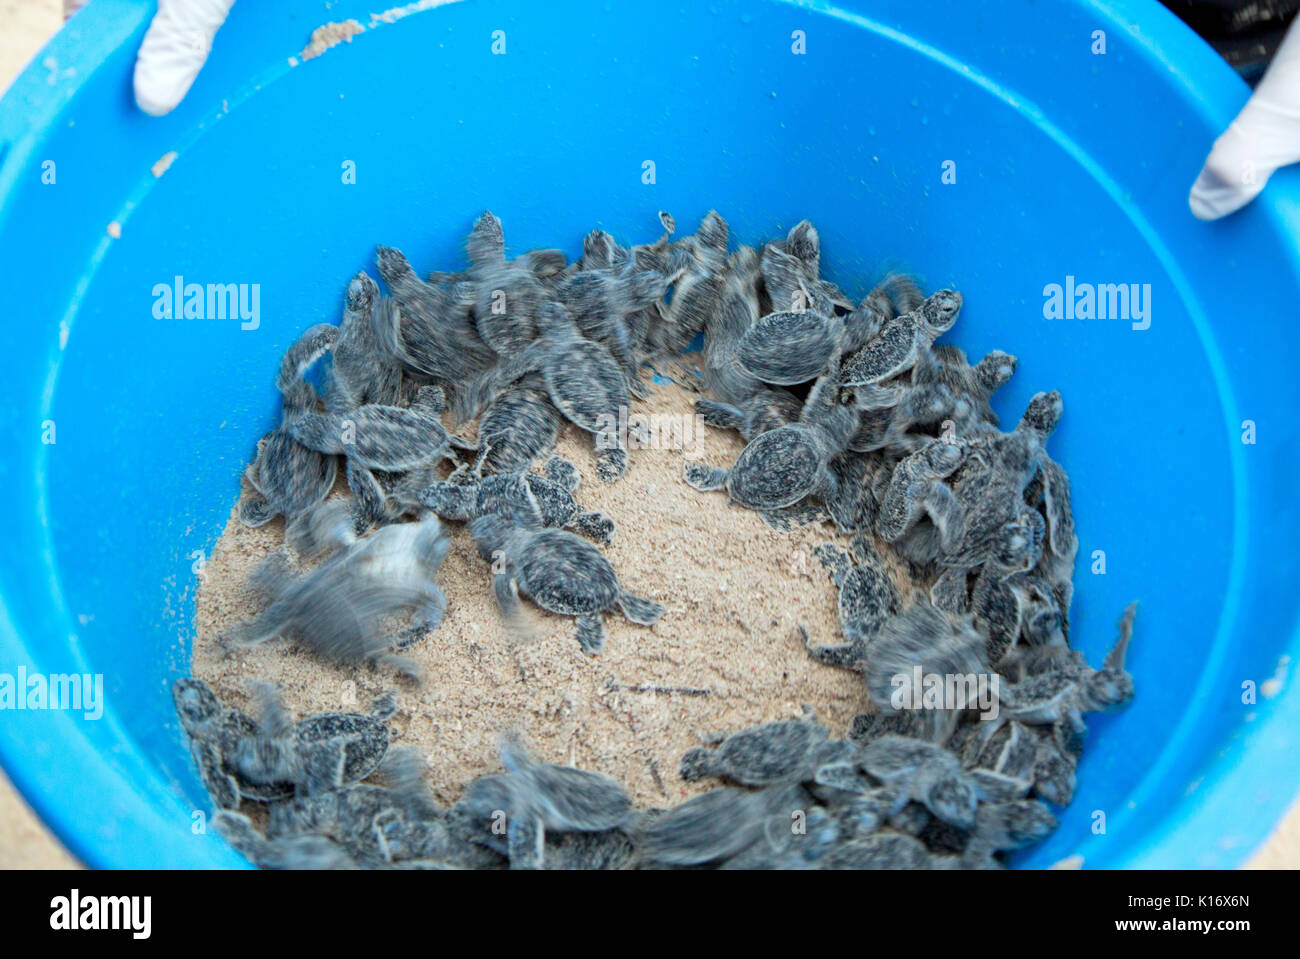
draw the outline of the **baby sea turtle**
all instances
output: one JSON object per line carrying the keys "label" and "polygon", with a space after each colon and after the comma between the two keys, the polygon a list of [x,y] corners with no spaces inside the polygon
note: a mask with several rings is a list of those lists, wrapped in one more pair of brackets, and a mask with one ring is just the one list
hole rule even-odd
{"label": "baby sea turtle", "polygon": [[983,770],[966,770],[957,756],[945,747],[936,743],[890,735],[879,738],[864,747],[861,756],[861,766],[876,779],[897,790],[897,811],[910,801],[921,804],[934,816],[951,825],[968,830],[974,827],[977,808],[981,800],[1003,801],[1023,792],[1023,786],[1011,779]]}
{"label": "baby sea turtle", "polygon": [[960,533],[960,505],[952,491],[942,480],[953,473],[963,463],[966,453],[963,446],[941,439],[934,439],[904,459],[895,467],[889,485],[881,502],[876,528],[878,534],[885,542],[894,543],[903,538],[923,516],[929,517],[946,546]]}
{"label": "baby sea turtle", "polygon": [[[383,356],[375,333],[376,323],[372,315],[375,310],[390,311],[397,307],[393,300],[381,296],[377,285],[367,273],[360,271],[348,285],[344,312],[337,339],[331,348],[332,362],[329,373],[329,388],[326,393],[327,404],[332,411],[339,412],[368,404],[402,405],[403,377],[401,366]],[[378,326],[391,321],[380,320]]]}
{"label": "baby sea turtle", "polygon": [[270,787],[244,780],[229,761],[237,745],[244,738],[257,732],[256,722],[241,712],[222,706],[209,686],[201,680],[186,677],[173,684],[172,695],[180,721],[190,738],[191,753],[204,786],[218,809],[238,809],[242,798],[266,800],[282,798],[291,794],[292,789],[284,784],[275,784]]}
{"label": "baby sea turtle", "polygon": [[229,758],[230,764],[242,780],[267,786],[288,784],[299,795],[314,795],[364,779],[377,769],[387,753],[390,738],[387,726],[375,716],[358,713],[331,712],[315,715],[294,723],[284,710],[274,687],[259,682],[255,687],[256,697],[261,705],[255,735],[240,737]]}
{"label": "baby sea turtle", "polygon": [[[936,609],[924,594],[916,593],[905,609],[885,620],[879,628],[862,671],[868,694],[880,710],[893,712],[898,709],[897,702],[925,705],[919,721],[935,727],[950,726],[963,710],[978,705],[979,689],[965,685],[953,688],[950,702],[945,689],[944,701],[935,703],[924,698],[924,689],[913,688],[911,681],[918,667],[922,676],[962,676],[977,677],[990,673],[985,638],[976,628],[971,616],[952,617]],[[900,686],[900,677],[907,681]]]}
{"label": "baby sea turtle", "polygon": [[445,405],[441,387],[425,386],[418,391],[415,403],[408,408],[371,404],[341,413],[307,412],[294,418],[289,428],[291,435],[306,447],[324,453],[347,455],[349,461],[366,468],[395,472],[408,471],[446,458],[456,461],[452,449],[478,451],[475,445],[447,432],[442,425],[440,415]]}
{"label": "baby sea turtle", "polygon": [[310,835],[297,835],[268,839],[259,833],[249,817],[222,808],[212,818],[212,825],[232,847],[257,867],[267,869],[306,870],[353,869],[358,865],[341,845],[324,836]]}
{"label": "baby sea turtle", "polygon": [[570,528],[606,545],[612,540],[614,522],[602,513],[583,510],[572,496],[579,484],[579,474],[570,462],[554,456],[546,463],[544,476],[526,472],[493,475],[469,484],[436,482],[425,490],[421,498],[423,504],[445,520],[471,521],[493,512],[510,517],[520,511],[535,513],[542,526],[553,528]]}
{"label": "baby sea turtle", "polygon": [[[316,792],[364,778],[377,768],[388,747],[388,730],[384,723],[387,700],[379,699],[371,713],[329,713],[311,717],[295,724],[287,720],[273,696],[262,695],[268,704],[257,721],[239,711],[222,706],[209,686],[201,680],[186,677],[174,683],[172,691],[179,718],[191,740],[191,748],[205,785],[219,808],[237,809],[242,798],[265,802],[286,798],[296,791]],[[274,764],[274,775],[266,772]]]}
{"label": "baby sea turtle", "polygon": [[729,735],[714,749],[698,747],[687,752],[681,760],[680,777],[690,783],[708,776],[721,776],[743,785],[764,786],[787,781],[798,781],[809,776],[816,765],[815,757],[818,747],[827,742],[828,734],[826,729],[810,719],[772,722]]}
{"label": "baby sea turtle", "polygon": [[845,643],[816,646],[809,644],[806,632],[803,633],[805,645],[813,658],[825,664],[849,668],[860,668],[865,662],[870,645],[882,625],[899,610],[900,599],[879,558],[863,539],[856,544],[859,551],[857,564],[853,555],[835,544],[825,543],[816,547],[814,553],[828,570],[839,591],[838,609]]}
{"label": "baby sea turtle", "polygon": [[988,737],[1003,723],[1013,719],[1030,726],[1066,722],[1076,733],[1087,728],[1082,717],[1085,712],[1107,710],[1123,705],[1133,698],[1134,692],[1133,678],[1125,667],[1126,654],[1131,639],[1136,607],[1135,603],[1129,606],[1121,618],[1119,639],[1106,657],[1102,669],[1058,667],[1015,683],[1004,684],[1001,691],[998,717],[989,724]]}
{"label": "baby sea turtle", "polygon": [[658,271],[633,269],[620,272],[609,269],[590,269],[580,271],[565,278],[557,286],[556,295],[569,311],[583,336],[604,344],[619,363],[632,383],[638,382],[637,371],[641,346],[639,333],[634,327],[632,318],[663,300],[669,280]]}
{"label": "baby sea turtle", "polygon": [[1069,634],[1069,614],[1073,592],[1072,576],[1079,543],[1075,531],[1071,505],[1070,482],[1063,468],[1043,452],[1040,470],[1025,488],[1025,502],[1043,513],[1046,531],[1043,551],[1035,571],[1050,587],[1061,615],[1061,635],[1068,642]]}
{"label": "baby sea turtle", "polygon": [[917,309],[890,320],[877,335],[856,352],[845,358],[843,369],[843,386],[860,386],[878,383],[910,370],[923,350],[927,350],[934,339],[952,327],[962,304],[961,294],[951,290],[942,290],[927,298]]}
{"label": "baby sea turtle", "polygon": [[741,247],[728,258],[726,277],[718,310],[707,319],[703,349],[703,379],[713,398],[696,400],[695,408],[708,424],[717,428],[736,429],[748,440],[762,432],[798,420],[801,403],[789,391],[769,386],[742,368],[735,358],[740,341],[759,318],[758,254],[752,247]]}
{"label": "baby sea turtle", "polygon": [[983,804],[977,810],[970,839],[961,864],[966,868],[978,867],[981,859],[990,859],[995,851],[1010,851],[1026,847],[1045,838],[1055,830],[1057,821],[1043,803],[1029,799]]}
{"label": "baby sea turtle", "polygon": [[959,471],[952,472],[950,484],[940,484],[955,497],[960,522],[945,528],[953,534],[945,543],[945,555],[940,561],[943,566],[971,568],[978,566],[1006,547],[1006,526],[1034,523],[1024,499],[1024,490],[1041,466],[1046,441],[1060,420],[1062,409],[1060,393],[1053,391],[1034,395],[1015,431],[1007,434],[986,435],[972,442]]}
{"label": "baby sea turtle", "polygon": [[684,472],[686,483],[701,491],[726,489],[731,500],[750,508],[766,512],[784,509],[815,495],[829,501],[838,491],[835,477],[829,468],[829,461],[844,449],[856,426],[856,417],[851,408],[838,402],[838,373],[833,369],[817,381],[804,403],[798,422],[761,433],[748,443],[731,470],[711,468],[701,463],[687,463]]}
{"label": "baby sea turtle", "polygon": [[769,820],[779,816],[789,823],[796,814],[809,808],[812,802],[804,790],[796,785],[779,785],[757,791],[739,787],[723,787],[691,798],[656,817],[642,832],[639,845],[642,855],[651,862],[668,866],[689,866],[722,861],[738,854],[764,838]]}
{"label": "baby sea turtle", "polygon": [[541,337],[504,367],[498,376],[508,383],[533,370],[540,370],[551,401],[566,419],[594,436],[597,449],[598,476],[605,481],[617,479],[626,469],[628,454],[617,431],[619,412],[631,409],[627,379],[606,347],[580,336],[567,311],[561,304],[552,302],[543,307],[538,320]]}
{"label": "baby sea turtle", "polygon": [[475,223],[466,245],[470,263],[467,273],[478,289],[473,316],[478,336],[501,356],[510,356],[527,347],[537,335],[536,318],[549,293],[528,262],[506,260],[503,228],[499,219],[487,210]]}
{"label": "baby sea turtle", "polygon": [[802,312],[810,310],[832,317],[837,305],[851,310],[851,305],[833,285],[819,278],[820,260],[820,241],[818,233],[809,221],[803,220],[791,229],[784,240],[771,241],[764,246],[761,261],[761,270],[766,298],[773,312]]}
{"label": "baby sea turtle", "polygon": [[435,286],[421,280],[404,256],[395,249],[379,247],[377,258],[379,270],[399,309],[374,313],[376,339],[389,360],[428,377],[451,393],[458,416],[467,417],[472,411],[472,395],[464,388],[483,376],[496,363],[496,353],[480,337],[471,321],[471,313],[478,296],[478,286],[470,280]]}
{"label": "baby sea turtle", "polygon": [[385,826],[406,816],[405,797],[396,791],[370,783],[356,783],[310,796],[300,796],[272,805],[268,811],[267,837],[272,839],[308,835],[322,836],[336,843],[357,863],[372,868],[386,865],[392,858],[386,841]]}
{"label": "baby sea turtle", "polygon": [[1016,357],[999,350],[992,351],[974,366],[970,365],[963,350],[951,344],[936,344],[928,350],[920,350],[911,378],[914,386],[937,385],[945,387],[952,395],[965,398],[974,417],[979,421],[994,426],[999,423],[990,403],[993,393],[1007,383],[1015,373],[1018,361]]}
{"label": "baby sea turtle", "polygon": [[241,498],[237,513],[243,525],[260,527],[279,514],[291,522],[324,500],[335,482],[338,459],[303,445],[293,436],[293,426],[302,417],[312,415],[317,399],[314,389],[301,376],[336,340],[338,330],[322,323],[311,328],[299,338],[283,358],[276,384],[282,395],[283,412],[281,425],[266,435],[260,443],[257,455],[244,474],[253,490]]}
{"label": "baby sea turtle", "polygon": [[253,646],[281,635],[292,635],[327,660],[343,662],[367,661],[388,663],[414,676],[419,673],[409,660],[390,654],[387,649],[399,638],[388,635],[383,626],[385,618],[405,612],[412,614],[411,638],[439,625],[447,601],[432,577],[449,549],[448,535],[436,517],[430,516],[418,522],[386,526],[325,558],[318,566],[298,577],[286,570],[281,554],[273,554],[260,572],[260,581],[272,602],[255,620],[237,626],[222,642]]}
{"label": "baby sea turtle", "polygon": [[578,641],[586,653],[599,653],[607,637],[601,614],[617,607],[630,622],[650,626],[663,615],[664,605],[629,593],[620,585],[616,572],[597,548],[570,532],[554,529],[533,529],[517,526],[498,514],[487,514],[473,521],[469,527],[482,555],[491,557],[494,565],[493,589],[497,602],[508,619],[517,620],[520,614],[519,594],[525,595],[541,608],[554,613],[576,617]]}
{"label": "baby sea turtle", "polygon": [[564,419],[550,401],[541,374],[528,374],[499,393],[480,417],[476,440],[480,455],[473,465],[474,475],[481,476],[484,470],[495,473],[513,473],[530,469],[534,462],[552,449]]}
{"label": "baby sea turtle", "polygon": [[466,793],[465,803],[472,816],[481,820],[503,821],[507,828],[504,847],[512,868],[553,868],[562,864],[546,862],[548,847],[559,833],[607,833],[627,825],[634,815],[631,801],[623,787],[606,775],[570,767],[537,762],[528,753],[515,734],[506,735],[500,747],[507,774],[479,778]]}
{"label": "baby sea turtle", "polygon": [[711,211],[704,217],[695,235],[677,240],[672,246],[676,257],[670,268],[675,276],[671,300],[665,309],[661,322],[650,331],[653,348],[661,355],[678,356],[688,348],[695,337],[705,329],[708,319],[719,307],[725,274],[729,232],[727,224],[716,211]]}
{"label": "baby sea turtle", "polygon": [[736,347],[735,358],[743,370],[764,383],[789,386],[811,381],[824,372],[833,355],[839,350],[843,334],[843,323],[838,317],[808,310],[771,313],[761,318],[746,331]]}

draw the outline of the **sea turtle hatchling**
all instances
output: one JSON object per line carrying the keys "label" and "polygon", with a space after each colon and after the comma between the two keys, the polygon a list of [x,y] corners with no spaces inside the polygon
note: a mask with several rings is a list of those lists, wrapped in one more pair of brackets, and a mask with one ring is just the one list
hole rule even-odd
{"label": "sea turtle hatchling", "polygon": [[419,389],[415,402],[408,408],[370,404],[340,413],[306,412],[295,417],[288,428],[294,439],[310,449],[329,454],[344,454],[352,462],[367,469],[394,472],[404,472],[446,458],[458,463],[452,449],[476,452],[478,446],[444,430],[440,416],[445,406],[441,387],[426,386]]}
{"label": "sea turtle hatchling", "polygon": [[806,632],[801,630],[806,647],[813,658],[825,664],[849,668],[859,668],[865,663],[870,645],[882,625],[900,609],[900,598],[881,561],[862,537],[855,542],[858,553],[856,565],[854,555],[833,543],[824,543],[815,548],[814,553],[827,569],[839,590],[838,610],[845,643],[819,646],[810,644]]}
{"label": "sea turtle hatchling", "polygon": [[376,310],[388,311],[396,307],[391,299],[381,296],[377,284],[366,272],[361,271],[350,281],[346,294],[345,306],[337,340],[331,348],[332,360],[329,371],[326,403],[332,411],[339,412],[367,404],[400,405],[403,392],[403,373],[401,367],[382,354],[375,332],[376,323],[371,314]]}
{"label": "sea turtle hatchling", "polygon": [[977,421],[997,426],[998,419],[990,404],[991,396],[1010,380],[1017,368],[1018,358],[997,349],[991,352],[972,367],[963,349],[951,344],[936,344],[927,350],[921,350],[910,374],[913,386],[943,385],[955,396],[964,397],[969,404],[970,413]]}
{"label": "sea turtle hatchling", "polygon": [[933,340],[952,327],[962,304],[961,294],[951,290],[942,290],[927,298],[918,308],[891,320],[859,350],[844,359],[843,371],[843,386],[863,386],[881,382],[911,369],[922,351],[928,349]]}
{"label": "sea turtle hatchling", "polygon": [[709,318],[719,307],[725,275],[729,229],[725,221],[716,211],[710,211],[703,219],[696,233],[671,243],[668,271],[673,278],[672,299],[663,310],[661,321],[649,330],[650,346],[657,355],[678,356],[688,349],[695,336],[704,330]]}
{"label": "sea turtle hatchling", "polygon": [[626,270],[618,273],[612,269],[588,269],[565,277],[556,287],[556,295],[569,311],[582,335],[605,345],[620,364],[632,385],[638,384],[640,337],[634,326],[634,318],[656,304],[662,304],[669,280],[662,273],[652,270]]}
{"label": "sea turtle hatchling", "polygon": [[275,688],[263,682],[253,686],[260,707],[255,734],[240,737],[229,757],[229,763],[241,780],[265,785],[286,784],[291,785],[297,795],[314,795],[364,779],[378,768],[388,750],[390,736],[388,728],[377,716],[358,713],[329,712],[308,717],[295,723],[285,711]]}
{"label": "sea turtle hatchling", "polygon": [[466,485],[444,481],[434,483],[421,494],[421,502],[444,520],[471,521],[490,512],[510,516],[520,511],[534,512],[544,527],[573,529],[602,544],[609,544],[613,535],[615,523],[601,512],[583,510],[572,495],[579,485],[579,474],[572,464],[560,457],[552,457],[544,466],[544,475],[527,472],[492,475]]}
{"label": "sea turtle hatchling", "polygon": [[595,654],[603,650],[606,634],[601,614],[617,607],[630,622],[651,626],[663,615],[663,604],[631,594],[622,587],[613,568],[596,547],[566,530],[527,528],[497,514],[487,514],[471,522],[470,529],[481,554],[491,558],[494,567],[493,592],[506,619],[518,622],[521,615],[519,596],[524,594],[543,610],[577,618],[577,638],[584,651]]}
{"label": "sea turtle hatchling", "polygon": [[897,543],[924,517],[928,517],[938,532],[945,548],[960,534],[961,508],[951,489],[942,481],[956,471],[966,457],[965,446],[937,437],[902,460],[894,469],[879,510],[876,527],[878,535],[887,543]]}
{"label": "sea turtle hatchling", "polygon": [[765,513],[781,511],[815,495],[827,503],[839,500],[836,479],[828,464],[836,454],[844,450],[857,425],[856,416],[851,408],[839,402],[837,370],[833,369],[820,378],[809,393],[797,422],[761,433],[748,443],[730,470],[717,469],[698,462],[687,463],[684,468],[685,481],[697,490],[708,491],[725,489],[733,502]]}
{"label": "sea turtle hatchling", "polygon": [[817,757],[818,747],[826,743],[829,735],[826,729],[809,718],[768,723],[729,735],[715,748],[696,747],[683,755],[679,775],[690,783],[709,776],[720,776],[746,786],[765,786],[787,781],[799,781],[810,776],[819,763]]}
{"label": "sea turtle hatchling", "polygon": [[737,429],[748,440],[765,431],[798,420],[801,404],[789,390],[770,386],[746,371],[735,359],[740,340],[759,319],[758,254],[752,247],[741,247],[728,258],[726,278],[718,310],[707,319],[702,354],[702,377],[711,397],[696,400],[695,409],[711,427]]}
{"label": "sea turtle hatchling", "polygon": [[657,816],[639,832],[638,848],[645,859],[658,865],[683,867],[723,861],[739,854],[765,838],[768,824],[774,817],[782,817],[788,824],[795,815],[810,808],[813,801],[799,785],[784,784],[756,790],[731,786],[719,788],[691,798]]}
{"label": "sea turtle hatchling", "polygon": [[489,210],[478,218],[466,243],[470,265],[466,276],[477,285],[478,292],[473,313],[475,326],[480,338],[501,356],[512,355],[528,346],[537,334],[536,319],[549,293],[528,261],[506,260],[503,224]]}
{"label": "sea turtle hatchling", "polygon": [[[1038,471],[1045,455],[1045,444],[1061,418],[1063,408],[1059,391],[1036,393],[1013,432],[984,435],[973,440],[966,446],[968,454],[946,483],[932,484],[931,494],[950,493],[939,498],[947,509],[951,507],[949,500],[955,500],[955,523],[950,522],[945,528],[944,556],[939,561],[941,566],[971,569],[987,561],[1007,545],[1006,530],[1009,525],[1035,530],[1042,529],[1042,522],[1035,522],[1025,500],[1025,489]],[[1032,541],[1025,544],[1026,549],[1033,548]],[[889,538],[885,530],[881,530],[882,536]]]}
{"label": "sea turtle hatchling", "polygon": [[564,419],[550,400],[541,374],[533,373],[508,386],[492,400],[479,419],[476,440],[480,452],[471,469],[474,476],[481,476],[484,471],[495,473],[513,473],[530,469],[533,463],[552,449]]}
{"label": "sea turtle hatchling", "polygon": [[[384,662],[416,677],[419,671],[411,661],[388,651],[394,643],[407,643],[440,624],[447,600],[432,577],[449,550],[449,537],[437,517],[430,515],[417,522],[386,526],[327,556],[321,563],[303,575],[295,575],[288,569],[282,553],[272,553],[255,575],[270,603],[259,616],[236,627],[220,639],[224,645],[255,645],[282,635],[292,635],[325,660],[340,662]],[[387,617],[409,613],[413,622],[405,634],[389,635],[384,624]]]}
{"label": "sea turtle hatchling", "polygon": [[449,391],[458,417],[465,418],[473,413],[474,393],[466,387],[477,382],[495,363],[498,355],[481,339],[472,322],[471,313],[478,296],[478,285],[467,280],[439,285],[427,283],[419,277],[401,251],[379,246],[377,253],[378,269],[399,309],[373,313],[376,338],[385,357],[423,375]]}
{"label": "sea turtle hatchling", "polygon": [[551,401],[565,418],[593,436],[597,451],[597,470],[601,479],[608,482],[617,479],[626,470],[628,453],[617,431],[621,410],[625,419],[630,406],[629,388],[625,375],[607,348],[580,335],[569,314],[562,304],[550,301],[541,310],[538,320],[541,337],[497,371],[496,378],[501,382],[509,383],[534,370],[540,370]]}
{"label": "sea turtle hatchling", "polygon": [[241,498],[237,508],[240,521],[248,527],[261,527],[279,514],[292,522],[324,500],[335,482],[338,464],[336,457],[322,453],[299,442],[293,435],[294,424],[302,417],[312,415],[317,402],[315,390],[300,376],[336,341],[338,331],[332,326],[321,324],[307,330],[285,354],[275,383],[282,394],[282,424],[262,438],[255,458],[244,473],[252,489]]}
{"label": "sea turtle hatchling", "polygon": [[182,726],[190,736],[191,748],[204,783],[218,808],[237,809],[241,798],[267,802],[284,799],[298,791],[320,791],[365,778],[378,767],[388,747],[389,733],[384,721],[389,715],[388,698],[377,699],[370,713],[327,713],[305,719],[296,724],[286,721],[275,699],[258,721],[240,711],[222,706],[209,686],[201,680],[186,677],[173,684],[172,694]]}
{"label": "sea turtle hatchling", "polygon": [[815,380],[823,371],[841,345],[844,323],[839,317],[807,310],[771,313],[759,319],[743,335],[735,348],[735,361],[743,370],[764,383],[781,386],[790,386]]}
{"label": "sea turtle hatchling", "polygon": [[988,723],[986,738],[991,737],[1001,724],[1013,720],[1030,725],[1065,723],[1075,732],[1082,732],[1087,728],[1082,717],[1085,712],[1109,710],[1126,704],[1134,696],[1134,681],[1124,664],[1131,639],[1136,607],[1135,603],[1128,607],[1120,620],[1118,640],[1105,658],[1102,669],[1080,668],[1070,663],[1001,687],[998,717]]}
{"label": "sea turtle hatchling", "polygon": [[863,748],[860,761],[863,769],[882,783],[898,790],[894,812],[901,810],[909,801],[921,804],[934,816],[947,823],[962,829],[974,828],[977,808],[982,800],[996,802],[1009,800],[1023,794],[1025,785],[1002,775],[979,769],[966,770],[959,757],[940,744],[888,734],[875,740]]}
{"label": "sea turtle hatchling", "polygon": [[267,869],[306,870],[353,869],[358,865],[342,846],[326,836],[308,834],[287,836],[268,839],[259,832],[249,817],[222,808],[212,818],[212,825],[232,847],[257,867]]}

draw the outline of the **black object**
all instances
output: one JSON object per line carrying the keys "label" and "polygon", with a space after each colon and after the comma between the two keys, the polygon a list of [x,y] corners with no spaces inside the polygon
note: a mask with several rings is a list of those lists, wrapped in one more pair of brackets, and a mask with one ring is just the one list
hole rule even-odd
{"label": "black object", "polygon": [[1253,87],[1263,74],[1300,8],[1300,0],[1180,0],[1160,0],[1163,4],[1208,41]]}

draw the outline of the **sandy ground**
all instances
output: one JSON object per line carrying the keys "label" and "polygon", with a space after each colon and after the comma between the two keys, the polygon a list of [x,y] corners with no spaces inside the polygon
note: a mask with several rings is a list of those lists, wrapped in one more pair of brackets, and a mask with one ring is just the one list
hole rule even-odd
{"label": "sandy ground", "polygon": [[452,802],[473,778],[500,770],[496,747],[503,731],[519,729],[543,761],[578,765],[613,776],[644,806],[674,803],[714,785],[706,781],[689,786],[676,776],[680,756],[709,733],[735,731],[768,721],[797,717],[806,702],[836,737],[844,735],[853,716],[869,707],[860,679],[851,672],[820,665],[809,657],[796,630],[801,624],[817,642],[839,642],[837,591],[812,549],[835,536],[833,527],[821,523],[778,533],[753,511],[729,505],[724,493],[703,494],[684,484],[682,470],[688,456],[721,466],[734,461],[745,445],[738,434],[695,425],[692,393],[667,383],[633,406],[633,413],[653,413],[665,447],[674,439],[664,426],[683,424],[698,434],[675,448],[634,449],[626,475],[612,484],[598,481],[590,436],[567,426],[555,450],[582,475],[576,498],[585,509],[601,511],[617,524],[612,544],[602,549],[627,590],[665,604],[666,612],[652,628],[631,624],[615,611],[605,616],[608,638],[600,656],[584,655],[574,635],[574,619],[544,613],[525,601],[531,635],[522,638],[500,615],[490,590],[491,574],[462,524],[451,523],[451,551],[436,577],[449,601],[442,625],[408,652],[428,679],[420,686],[400,682],[392,670],[323,665],[285,640],[229,655],[214,639],[252,611],[245,582],[255,566],[283,537],[282,520],[249,530],[233,514],[208,564],[198,598],[193,674],[209,682],[223,701],[244,708],[250,677],[280,684],[287,706],[300,715],[337,709],[345,691],[361,708],[386,687],[398,691],[400,712],[392,722],[396,745],[417,747],[429,762],[431,784],[441,802]]}
{"label": "sandy ground", "polygon": [[[579,729],[573,707],[585,708],[588,722],[606,722],[615,733],[638,742],[649,730],[654,745],[642,743],[631,755],[640,766],[633,786],[642,800],[652,801],[660,791],[649,762],[658,761],[661,780],[682,786],[663,764],[698,732],[716,726],[697,710],[692,720],[691,700],[708,698],[617,690],[602,697],[593,695],[609,676],[624,684],[665,683],[689,662],[675,644],[678,619],[691,612],[680,597],[674,600],[671,577],[638,583],[629,573],[627,585],[670,604],[665,619],[638,642],[633,627],[611,621],[609,650],[595,667],[584,660],[565,620],[537,615],[544,633],[528,645],[491,650],[484,641],[474,641],[469,609],[454,598],[446,629],[455,639],[440,646],[427,640],[416,651],[428,665],[436,665],[440,654],[500,679],[499,689],[519,691],[522,678],[541,668],[566,668],[572,681],[596,700],[609,699],[608,705],[573,699],[572,689],[532,703],[502,692],[493,715],[500,722],[519,722],[550,711],[560,718],[559,733],[538,745],[558,758]],[[67,868],[79,865],[41,823],[0,770],[0,868]],[[0,89],[5,89],[62,21],[60,0],[0,0]],[[402,734],[410,741],[426,739],[443,729],[460,737],[454,718],[466,705],[454,690],[450,695],[406,707]],[[783,696],[762,710],[744,690],[749,678],[715,669],[708,678],[716,690],[725,688],[732,719],[744,716],[759,721],[788,713],[811,694]],[[1300,806],[1296,805],[1248,868],[1300,868]],[[478,733],[468,738],[454,760],[432,773],[451,792],[469,770],[491,763],[492,723],[477,723]],[[816,695],[830,705],[821,718],[836,724],[852,714],[851,693],[834,671],[816,670],[827,674],[816,682]],[[761,631],[774,638],[777,658],[794,663],[793,647],[783,628]],[[465,573],[471,562],[462,533],[445,569]],[[309,683],[286,690],[291,706],[315,699]],[[600,508],[595,481],[585,483],[579,498],[590,508]],[[575,754],[573,758],[593,768],[608,768],[609,756]],[[822,593],[819,617],[827,614],[819,576],[808,576],[809,591]],[[734,623],[738,634],[759,633],[760,623]],[[619,532],[623,538],[634,534],[635,522],[624,520]],[[283,647],[268,649],[263,655],[284,659]],[[213,617],[234,616],[233,608],[211,610]],[[790,544],[797,550],[806,534],[797,532]],[[575,455],[578,464],[590,478],[587,462]],[[624,673],[631,665],[650,667]],[[723,572],[718,582],[731,584]],[[479,663],[471,649],[477,642]]]}

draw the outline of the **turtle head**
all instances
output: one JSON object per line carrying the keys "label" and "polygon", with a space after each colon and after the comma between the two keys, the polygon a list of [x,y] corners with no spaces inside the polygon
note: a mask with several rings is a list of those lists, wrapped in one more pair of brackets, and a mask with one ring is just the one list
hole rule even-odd
{"label": "turtle head", "polygon": [[346,309],[351,312],[369,312],[379,295],[378,285],[364,270],[357,273],[355,277],[350,281],[346,295]]}
{"label": "turtle head", "polygon": [[814,273],[818,270],[820,257],[820,244],[819,235],[815,227],[805,218],[794,226],[789,232],[786,239],[786,251],[804,263]]}
{"label": "turtle head", "polygon": [[957,291],[945,289],[937,292],[925,300],[919,309],[921,321],[933,336],[937,336],[949,330],[954,325],[963,302],[962,295]]}
{"label": "turtle head", "polygon": [[1032,398],[1020,422],[1020,429],[1030,431],[1045,439],[1055,430],[1063,413],[1063,402],[1060,392],[1054,390],[1049,392],[1040,392]]}
{"label": "turtle head", "polygon": [[582,265],[583,269],[612,268],[614,264],[614,256],[617,245],[611,235],[599,228],[590,232],[584,240]]}
{"label": "turtle head", "polygon": [[222,710],[219,702],[210,687],[201,680],[186,678],[177,681],[172,688],[173,697],[177,711],[186,729],[203,724],[219,716]]}
{"label": "turtle head", "polygon": [[679,771],[680,778],[687,782],[696,782],[710,775],[713,765],[713,755],[711,750],[701,747],[695,747],[683,754],[680,764]]}
{"label": "turtle head", "polygon": [[1133,678],[1126,670],[1106,668],[1090,676],[1085,682],[1084,690],[1091,708],[1101,710],[1113,708],[1126,704],[1133,698],[1135,691]]}
{"label": "turtle head", "polygon": [[485,211],[476,221],[466,243],[467,254],[471,263],[476,266],[492,265],[504,261],[504,234],[501,221],[490,211]]}
{"label": "turtle head", "polygon": [[729,238],[729,228],[727,223],[716,210],[710,210],[704,217],[696,234],[696,239],[701,247],[724,258]]}

